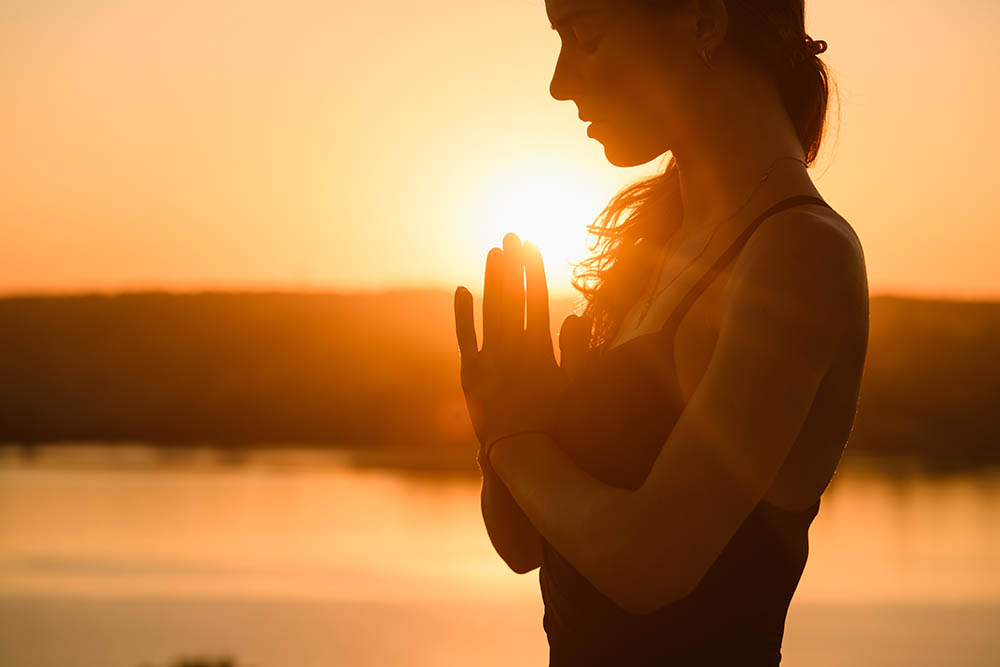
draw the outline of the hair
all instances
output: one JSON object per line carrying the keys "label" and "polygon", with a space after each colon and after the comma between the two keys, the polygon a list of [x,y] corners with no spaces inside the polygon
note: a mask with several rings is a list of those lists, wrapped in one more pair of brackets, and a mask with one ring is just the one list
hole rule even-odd
{"label": "hair", "polygon": [[[587,246],[592,255],[573,266],[572,286],[587,300],[581,318],[590,318],[589,348],[599,350],[607,347],[653,272],[653,258],[680,225],[683,215],[678,166],[672,155],[661,173],[630,184],[616,194],[586,229],[597,238]],[[814,53],[805,49],[804,0],[724,0],[728,13],[726,45],[735,56],[753,65],[775,82],[785,109],[793,124],[809,165],[815,161],[824,135],[831,82],[826,66]],[[657,11],[665,11],[664,2],[641,2]]]}

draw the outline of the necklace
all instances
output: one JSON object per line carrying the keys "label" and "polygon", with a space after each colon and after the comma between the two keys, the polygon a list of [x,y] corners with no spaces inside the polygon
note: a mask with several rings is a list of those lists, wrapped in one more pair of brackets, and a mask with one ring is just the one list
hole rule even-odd
{"label": "necklace", "polygon": [[[803,159],[790,156],[783,156],[775,159],[766,170],[745,201],[731,214],[715,225],[701,249],[663,288],[654,291],[645,301],[637,322],[637,327],[645,319],[655,298],[661,294],[704,254],[718,230],[727,222],[736,217],[749,203],[768,178],[779,161],[784,160],[793,160],[808,166]],[[660,261],[654,285],[659,284],[667,256],[665,252]]]}

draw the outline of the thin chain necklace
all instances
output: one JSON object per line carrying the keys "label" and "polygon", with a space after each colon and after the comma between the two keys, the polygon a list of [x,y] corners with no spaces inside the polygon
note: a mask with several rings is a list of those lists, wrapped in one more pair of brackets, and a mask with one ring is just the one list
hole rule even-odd
{"label": "thin chain necklace", "polygon": [[[718,230],[727,222],[736,217],[749,203],[770,175],[777,163],[782,160],[793,160],[799,162],[808,167],[804,160],[790,156],[784,156],[776,159],[771,163],[745,201],[730,215],[715,225],[702,248],[663,288],[655,291],[647,298],[641,311],[636,326],[642,323],[649,311],[654,300],[661,294],[694,263],[704,254]],[[666,252],[660,261],[654,285],[659,284],[667,256]]]}

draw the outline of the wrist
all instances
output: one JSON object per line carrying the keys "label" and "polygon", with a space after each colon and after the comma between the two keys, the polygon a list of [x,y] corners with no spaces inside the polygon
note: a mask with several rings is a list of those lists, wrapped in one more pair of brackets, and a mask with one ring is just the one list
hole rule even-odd
{"label": "wrist", "polygon": [[529,435],[543,435],[551,437],[550,430],[543,428],[530,428],[511,431],[506,433],[496,435],[488,439],[485,444],[481,446],[482,457],[485,461],[486,466],[493,468],[493,464],[490,458],[494,449],[497,444],[509,439],[513,439],[520,436]]}
{"label": "wrist", "polygon": [[488,474],[492,471],[492,466],[486,455],[486,448],[487,442],[480,442],[477,452],[476,460],[484,475],[484,476]]}

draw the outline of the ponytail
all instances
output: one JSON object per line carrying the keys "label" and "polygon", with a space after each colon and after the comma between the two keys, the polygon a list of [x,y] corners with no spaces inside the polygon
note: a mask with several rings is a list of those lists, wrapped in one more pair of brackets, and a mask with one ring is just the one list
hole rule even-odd
{"label": "ponytail", "polygon": [[[830,89],[830,81],[828,69],[816,53],[804,50],[793,55],[792,61],[787,68],[780,69],[777,76],[778,88],[786,110],[796,129],[799,140],[805,153],[807,164],[812,164],[816,159],[824,134]],[[811,39],[806,36],[806,42],[810,43]]]}

